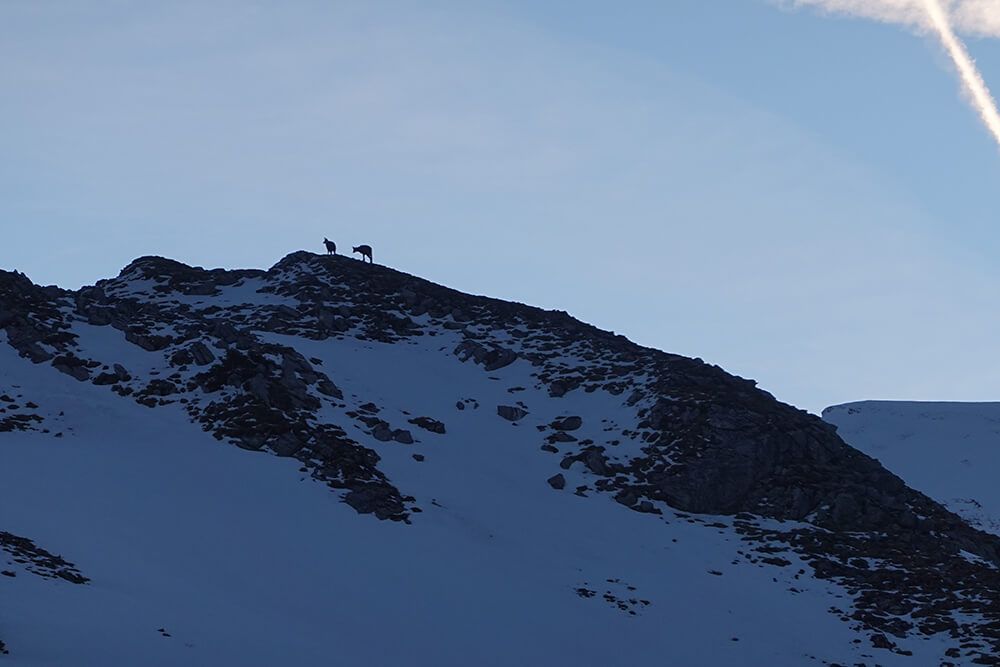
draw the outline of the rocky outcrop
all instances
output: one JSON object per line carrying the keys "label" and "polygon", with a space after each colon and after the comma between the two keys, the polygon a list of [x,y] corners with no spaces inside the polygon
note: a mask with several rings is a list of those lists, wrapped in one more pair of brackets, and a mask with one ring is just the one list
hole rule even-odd
{"label": "rocky outcrop", "polygon": [[63,306],[68,305],[70,293],[55,287],[41,287],[34,285],[25,275],[15,272],[0,271],[0,328],[6,332],[8,343],[24,357],[36,363],[47,362],[61,352],[65,352],[76,337],[69,330],[70,326]]}
{"label": "rocky outcrop", "polygon": [[14,561],[30,573],[43,578],[63,580],[75,584],[85,584],[89,582],[89,578],[83,576],[75,566],[62,557],[49,552],[37,545],[30,539],[0,530],[0,550],[8,553]]}

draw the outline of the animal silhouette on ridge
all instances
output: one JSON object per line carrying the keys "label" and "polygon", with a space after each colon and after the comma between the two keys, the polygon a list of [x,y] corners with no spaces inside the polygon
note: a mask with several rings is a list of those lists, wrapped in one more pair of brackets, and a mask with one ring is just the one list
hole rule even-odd
{"label": "animal silhouette on ridge", "polygon": [[326,248],[328,255],[336,255],[336,244],[325,237],[323,242]]}
{"label": "animal silhouette on ridge", "polygon": [[362,256],[362,262],[364,262],[366,257],[369,263],[373,263],[372,254],[372,249],[370,245],[362,245],[353,247],[353,253],[360,253]]}

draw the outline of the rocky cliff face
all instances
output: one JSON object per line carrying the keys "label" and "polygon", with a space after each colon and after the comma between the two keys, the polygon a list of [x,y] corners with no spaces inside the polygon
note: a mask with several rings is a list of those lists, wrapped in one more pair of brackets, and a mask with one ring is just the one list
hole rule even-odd
{"label": "rocky cliff face", "polygon": [[[694,515],[729,515],[756,560],[780,569],[789,562],[775,554],[789,549],[810,564],[815,576],[840,583],[854,595],[849,608],[836,612],[871,638],[877,648],[901,651],[892,638],[948,633],[954,640],[954,656],[972,655],[989,664],[1000,664],[1000,539],[976,530],[843,441],[829,423],[780,402],[748,381],[703,362],[646,348],[553,311],[464,294],[394,270],[349,259],[298,252],[266,271],[203,270],[158,257],[140,257],[114,278],[75,292],[35,285],[23,275],[0,272],[0,328],[22,357],[151,408],[178,404],[204,429],[223,442],[298,460],[302,471],[330,486],[351,507],[374,518],[417,525],[429,499],[418,497],[382,467],[377,443],[407,444],[447,432],[447,416],[412,413],[405,421],[389,416],[375,398],[342,390],[336,369],[300,350],[294,341],[347,340],[403,347],[413,340],[441,339],[440,353],[478,367],[491,379],[516,363],[528,367],[531,386],[510,387],[507,404],[481,406],[456,386],[456,410],[475,410],[518,426],[545,401],[557,403],[578,394],[601,395],[623,409],[630,419],[594,413],[567,415],[537,427],[538,454],[548,458],[552,493],[607,494],[629,510],[654,516],[678,512],[689,521],[707,521]],[[20,399],[0,405],[0,430],[52,428]],[[148,352],[140,368],[129,361],[128,345]],[[120,347],[97,342],[110,329],[121,333]]]}

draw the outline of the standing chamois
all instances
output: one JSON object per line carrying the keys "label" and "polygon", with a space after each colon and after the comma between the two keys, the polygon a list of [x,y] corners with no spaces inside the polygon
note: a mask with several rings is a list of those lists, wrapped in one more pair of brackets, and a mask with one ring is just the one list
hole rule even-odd
{"label": "standing chamois", "polygon": [[336,244],[324,237],[324,241],[323,242],[326,248],[328,255],[332,255],[336,254]]}
{"label": "standing chamois", "polygon": [[367,245],[361,245],[359,246],[353,247],[353,253],[360,253],[362,256],[362,263],[365,259],[367,257],[369,263],[373,263],[372,254],[372,250],[371,246]]}

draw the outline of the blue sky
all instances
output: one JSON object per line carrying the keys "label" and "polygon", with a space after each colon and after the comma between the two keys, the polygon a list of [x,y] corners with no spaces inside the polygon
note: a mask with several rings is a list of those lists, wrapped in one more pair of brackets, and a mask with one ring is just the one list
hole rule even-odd
{"label": "blue sky", "polygon": [[[557,308],[646,345],[702,358],[752,378],[783,400],[816,412],[831,403],[870,398],[993,400],[1000,398],[996,185],[1000,180],[1000,153],[958,93],[958,85],[936,43],[893,26],[786,11],[765,0],[394,2],[40,3],[16,0],[0,4],[0,156],[0,266],[24,271],[37,282],[76,287],[113,274],[136,255],[161,254],[203,266],[266,267],[297,248],[320,250],[324,235],[342,246],[372,243],[377,261],[467,291]],[[985,77],[1000,88],[1000,45],[990,40],[968,41]]]}

